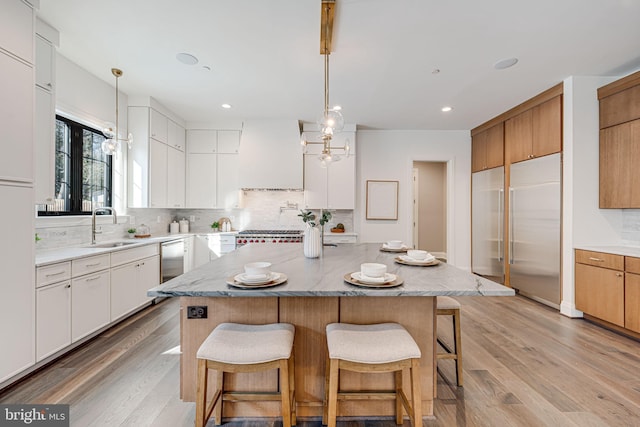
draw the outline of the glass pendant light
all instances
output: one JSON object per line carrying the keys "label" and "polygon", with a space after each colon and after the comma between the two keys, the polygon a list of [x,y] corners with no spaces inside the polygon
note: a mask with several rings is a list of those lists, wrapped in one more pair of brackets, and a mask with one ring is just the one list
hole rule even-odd
{"label": "glass pendant light", "polygon": [[102,142],[101,147],[103,152],[108,155],[115,155],[120,149],[121,145],[121,141],[125,141],[130,149],[133,142],[133,136],[130,132],[125,140],[120,136],[118,124],[119,120],[119,99],[118,80],[123,74],[122,70],[113,67],[111,70],[116,79],[115,110],[116,119],[115,126],[108,122],[102,131],[106,139]]}

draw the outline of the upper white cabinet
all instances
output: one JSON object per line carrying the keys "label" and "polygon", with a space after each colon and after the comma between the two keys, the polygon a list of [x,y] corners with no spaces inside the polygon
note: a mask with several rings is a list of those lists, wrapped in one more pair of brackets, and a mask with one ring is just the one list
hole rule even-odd
{"label": "upper white cabinet", "polygon": [[215,130],[207,130],[191,129],[187,131],[187,149],[189,154],[197,154],[195,153],[209,154],[217,152],[217,142],[218,132]]}
{"label": "upper white cabinet", "polygon": [[[33,63],[33,38],[35,31],[34,26],[35,24],[33,11],[32,7],[22,1],[16,0],[2,0],[2,13],[0,13],[0,49],[7,51],[16,56],[29,63]],[[6,79],[4,72],[2,80]],[[1,92],[5,96],[5,92]]]}
{"label": "upper white cabinet", "polygon": [[40,86],[36,86],[35,93],[35,159],[35,200],[36,204],[45,204],[52,203],[54,198],[55,176],[54,170],[55,164],[55,146],[54,133],[55,129],[54,102],[54,96],[52,92],[47,90]]}
{"label": "upper white cabinet", "polygon": [[217,155],[213,154],[193,154],[189,153],[187,161],[187,178],[186,203],[188,208],[215,208],[217,202],[216,198],[217,186]]}
{"label": "upper white cabinet", "polygon": [[54,82],[53,66],[54,62],[55,52],[54,48],[51,42],[42,37],[37,34],[35,48],[36,46],[36,85],[37,85],[48,90],[52,90]]}
{"label": "upper white cabinet", "polygon": [[234,154],[238,154],[240,145],[240,131],[228,130],[221,130],[217,132],[217,141],[218,153]]}
{"label": "upper white cabinet", "polygon": [[248,121],[244,123],[239,151],[240,159],[239,167],[242,171],[240,178],[240,188],[266,189],[303,189],[303,156],[300,144],[300,132],[298,120],[263,120],[261,121]]}
{"label": "upper white cabinet", "polygon": [[128,119],[129,131],[135,136],[135,141],[128,155],[128,207],[176,208],[185,206],[185,132],[184,128],[152,108],[141,106],[129,106],[128,111]]}

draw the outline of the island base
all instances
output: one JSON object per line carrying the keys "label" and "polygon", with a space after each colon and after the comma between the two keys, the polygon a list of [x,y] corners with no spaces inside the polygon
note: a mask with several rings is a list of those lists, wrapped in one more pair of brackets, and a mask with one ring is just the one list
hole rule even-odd
{"label": "island base", "polygon": [[[394,322],[402,324],[415,339],[422,352],[421,364],[423,411],[424,416],[433,415],[433,400],[435,396],[436,373],[435,358],[435,296],[418,297],[184,297],[180,297],[181,311],[181,397],[184,401],[195,401],[196,385],[196,353],[200,345],[217,325],[224,322],[258,324],[284,322],[293,324],[296,329],[294,344],[295,358],[295,388],[298,417],[321,417],[324,395],[325,369],[327,354],[325,326],[333,322],[364,324]],[[278,386],[277,371],[248,374],[225,374],[225,389],[243,391],[275,391]],[[340,378],[340,387],[344,390],[393,390],[393,373],[365,374],[344,371]],[[339,403],[338,416],[353,417],[368,417],[391,416],[395,413],[395,404],[391,401],[348,401]],[[280,415],[279,402],[225,402],[223,417],[276,417]],[[208,306],[208,315],[207,319],[187,319],[187,306]],[[209,384],[215,384],[215,373],[211,372]],[[405,384],[410,384],[408,376],[404,380]],[[410,390],[405,391],[410,397]]]}

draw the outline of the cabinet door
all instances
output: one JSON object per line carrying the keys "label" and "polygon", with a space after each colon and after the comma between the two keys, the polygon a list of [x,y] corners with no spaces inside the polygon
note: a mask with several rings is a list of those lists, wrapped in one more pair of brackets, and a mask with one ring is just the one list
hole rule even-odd
{"label": "cabinet door", "polygon": [[71,344],[71,281],[66,281],[37,289],[36,298],[36,360],[39,361],[45,358]]}
{"label": "cabinet door", "polygon": [[532,149],[533,136],[532,132],[533,120],[532,118],[533,114],[532,110],[528,110],[506,121],[504,129],[504,136],[505,144],[508,148],[510,154],[509,158],[511,163],[517,162],[531,158],[533,154]]}
{"label": "cabinet door", "polygon": [[328,200],[327,195],[327,168],[323,168],[321,167],[316,155],[304,155],[304,190],[305,208],[312,209],[326,208]]}
{"label": "cabinet door", "polygon": [[6,180],[33,183],[33,148],[34,126],[34,92],[33,69],[29,66],[10,57],[0,51],[0,69],[3,77],[0,81],[0,92],[3,100],[11,100],[0,103],[0,127],[3,131],[2,138],[3,153],[0,157],[0,180]]}
{"label": "cabinet door", "polygon": [[147,296],[147,291],[152,288],[158,286],[160,283],[160,263],[159,256],[156,256],[144,259],[139,261],[138,276],[136,284],[137,288],[137,293],[136,298],[138,302],[138,305],[142,305],[152,300],[154,298]]}
{"label": "cabinet door", "polygon": [[189,154],[202,153],[209,154],[217,152],[217,131],[213,130],[187,130],[187,151]]}
{"label": "cabinet door", "polygon": [[636,274],[626,273],[625,278],[625,328],[640,333],[640,275]]}
{"label": "cabinet door", "polygon": [[332,164],[326,169],[327,173],[327,203],[326,207],[330,209],[355,209],[355,156],[350,156]]}
{"label": "cabinet door", "polygon": [[472,151],[472,172],[477,172],[486,169],[486,158],[488,135],[487,131],[484,131],[472,136],[472,143],[471,147]]}
{"label": "cabinet door", "polygon": [[561,96],[556,96],[550,100],[534,107],[532,113],[532,137],[533,141],[532,150],[533,157],[538,157],[559,152],[562,148],[562,100]]}
{"label": "cabinet door", "polygon": [[55,144],[54,137],[54,107],[52,101],[52,93],[40,87],[36,87],[35,110],[35,199],[36,203],[53,203],[55,182],[54,181]]}
{"label": "cabinet door", "polygon": [[168,141],[168,118],[162,114],[151,108],[150,113],[150,134],[151,138],[166,144]]}
{"label": "cabinet door", "polygon": [[636,166],[640,164],[640,119],[631,122],[625,123],[604,129],[600,131],[599,173],[599,208],[640,208],[640,169]]}
{"label": "cabinet door", "polygon": [[217,131],[217,145],[218,153],[237,154],[239,150],[240,140],[240,131]]}
{"label": "cabinet door", "polygon": [[217,157],[217,208],[224,209],[228,209],[237,208],[239,204],[239,158],[238,154],[218,154]]}
{"label": "cabinet door", "polygon": [[40,36],[36,36],[36,61],[35,65],[36,71],[36,85],[37,85],[49,91],[53,90],[53,62],[54,50],[52,44]]}
{"label": "cabinet door", "polygon": [[600,129],[605,128],[623,123],[636,119],[640,116],[640,84],[629,88],[600,99],[599,105]]}
{"label": "cabinet door", "polygon": [[168,155],[168,146],[154,139],[150,139],[149,166],[149,207],[167,207],[167,195],[168,173],[167,167]]}
{"label": "cabinet door", "polygon": [[171,120],[168,120],[168,145],[180,151],[185,151],[185,129],[181,126]]}
{"label": "cabinet door", "polygon": [[216,204],[216,188],[217,182],[216,163],[217,159],[215,154],[188,154],[187,185],[187,207],[194,208],[215,208]]}
{"label": "cabinet door", "polygon": [[184,239],[184,262],[183,267],[184,273],[191,271],[194,267],[194,257],[195,245],[194,238],[195,237],[191,236]]}
{"label": "cabinet door", "polygon": [[104,272],[78,278],[72,280],[72,341],[74,342],[101,328],[110,322],[110,274],[108,270]]}
{"label": "cabinet door", "polygon": [[[0,13],[0,47],[33,64],[33,38],[35,33],[33,12],[33,8],[23,1],[18,0],[2,1],[2,13]],[[0,91],[3,95],[3,99],[17,99],[15,98],[5,98],[5,92]],[[3,73],[3,80],[7,76]],[[4,67],[0,67],[3,71]]]}
{"label": "cabinet door", "polygon": [[110,309],[110,319],[113,321],[130,312],[138,306],[138,301],[135,299],[137,282],[137,261],[111,269],[110,275],[111,279],[110,296],[111,300]]}
{"label": "cabinet door", "polygon": [[185,207],[185,156],[184,152],[170,146],[168,147],[167,170],[167,207]]}
{"label": "cabinet door", "polygon": [[624,327],[625,318],[624,313],[624,275],[621,271],[602,268],[581,264],[575,264],[575,278],[576,308],[587,314],[614,324],[620,326]]}

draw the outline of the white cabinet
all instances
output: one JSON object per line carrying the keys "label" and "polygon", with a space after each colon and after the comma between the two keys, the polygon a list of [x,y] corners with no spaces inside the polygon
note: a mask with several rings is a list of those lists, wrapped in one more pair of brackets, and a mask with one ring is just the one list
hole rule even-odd
{"label": "white cabinet", "polygon": [[217,133],[217,153],[237,154],[239,152],[240,140],[240,131],[226,130],[218,130]]}
{"label": "white cabinet", "polygon": [[167,169],[168,151],[168,145],[154,139],[150,139],[149,144],[149,207],[156,208],[167,207],[167,193],[168,173]]}
{"label": "white cabinet", "polygon": [[36,291],[36,360],[39,361],[53,354],[71,344],[71,280],[66,280],[61,282],[39,288]]}
{"label": "white cabinet", "polygon": [[36,57],[35,68],[36,66],[36,85],[41,87],[49,91],[53,91],[54,75],[54,66],[53,68],[55,54],[55,50],[51,42],[42,37],[37,35],[35,39]]}
{"label": "white cabinet", "polygon": [[239,156],[236,154],[217,154],[217,189],[216,194],[217,208],[224,209],[238,208],[240,191],[239,186]]}
{"label": "white cabinet", "polygon": [[168,118],[162,114],[155,110],[151,108],[150,111],[150,137],[158,141],[162,142],[166,144],[168,141]]}
{"label": "white cabinet", "polygon": [[[0,13],[0,46],[20,58],[30,63],[33,63],[33,36],[35,32],[35,24],[33,10],[29,5],[22,1],[18,0],[2,0],[2,13]],[[1,91],[3,98],[7,95]],[[3,80],[7,75],[3,73]],[[5,72],[4,68],[0,67]],[[11,98],[4,99],[9,99],[16,100]]]}
{"label": "white cabinet", "polygon": [[72,325],[71,329],[72,335],[72,341],[76,341],[88,335],[106,325],[110,322],[110,272],[107,270],[101,272],[72,279],[72,292],[71,313]]}
{"label": "white cabinet", "polygon": [[305,208],[310,209],[344,209],[351,210],[355,208],[355,156],[344,157],[339,161],[331,164],[326,168],[321,167],[316,155],[307,154],[305,156],[305,189],[304,193],[305,201]]}
{"label": "white cabinet", "polygon": [[51,92],[37,86],[35,90],[35,190],[35,200],[36,204],[48,204],[53,203],[54,196],[55,178],[54,168],[55,164],[54,115],[53,96]]}
{"label": "white cabinet", "polygon": [[185,152],[185,130],[183,127],[171,120],[168,120],[168,140],[167,144],[171,147],[180,151]]}
{"label": "white cabinet", "polygon": [[204,153],[209,154],[217,152],[217,136],[218,134],[216,130],[204,130],[194,129],[187,131],[187,150],[189,154],[200,153]]}
{"label": "white cabinet", "polygon": [[187,187],[186,191],[187,201],[187,207],[192,208],[216,208],[217,174],[217,155],[213,154],[188,154],[187,165]]}
{"label": "white cabinet", "polygon": [[184,249],[183,270],[185,274],[190,271],[194,268],[194,264],[195,246],[194,236],[184,237]]}
{"label": "white cabinet", "polygon": [[[31,66],[19,61],[0,51],[0,70],[2,70],[2,77],[0,81],[0,92],[1,96],[0,107],[0,127],[3,131],[2,138],[2,154],[0,158],[0,180],[32,183],[34,178],[33,170],[34,108],[34,79],[33,70]],[[5,41],[0,36],[0,44]],[[16,0],[8,2],[14,4]],[[9,39],[13,39],[12,35]]]}
{"label": "white cabinet", "polygon": [[110,319],[114,321],[138,308],[148,302],[151,298],[146,296],[147,290],[159,284],[159,255],[154,256],[135,261],[111,269],[111,296]]}
{"label": "white cabinet", "polygon": [[324,234],[324,244],[353,244],[357,243],[357,235],[352,233],[335,233],[331,234]]}
{"label": "white cabinet", "polygon": [[185,206],[185,172],[185,152],[170,146],[169,145],[167,153],[167,207],[173,208]]}
{"label": "white cabinet", "polygon": [[194,245],[194,268],[207,263],[235,250],[235,237],[237,233],[233,232],[234,233],[214,233],[195,236]]}

